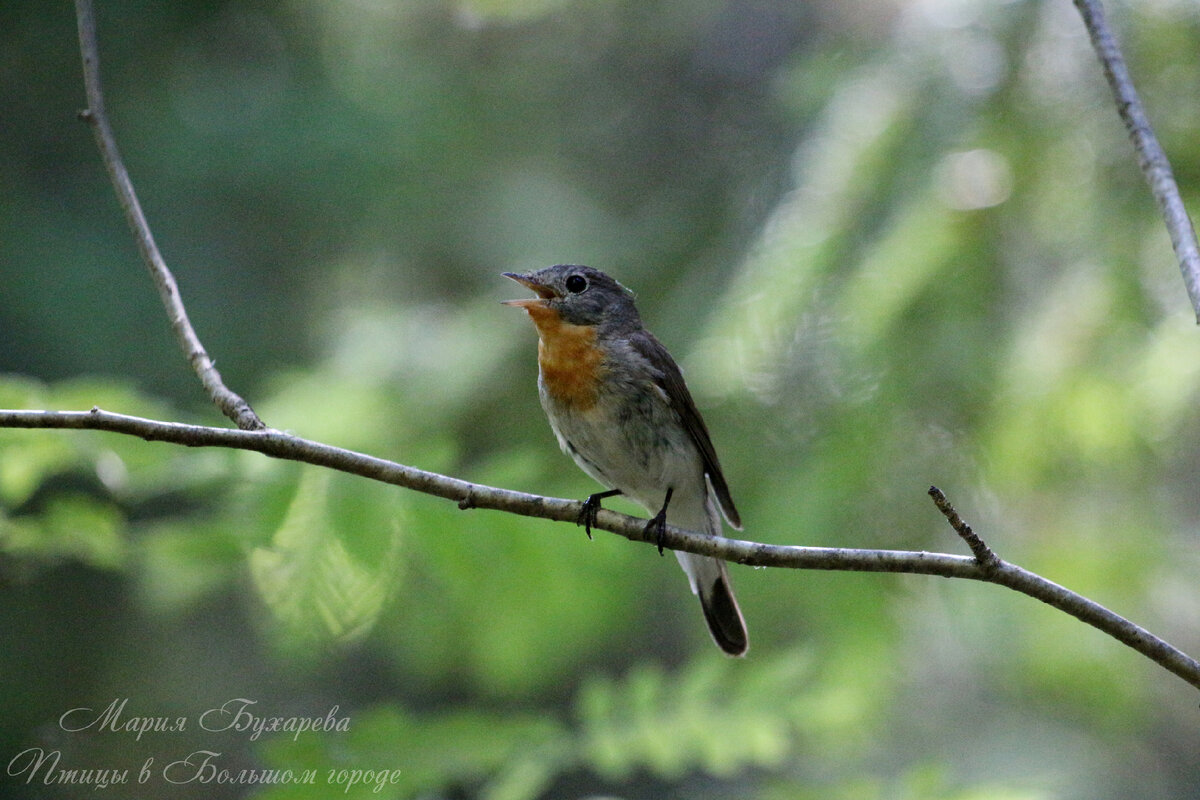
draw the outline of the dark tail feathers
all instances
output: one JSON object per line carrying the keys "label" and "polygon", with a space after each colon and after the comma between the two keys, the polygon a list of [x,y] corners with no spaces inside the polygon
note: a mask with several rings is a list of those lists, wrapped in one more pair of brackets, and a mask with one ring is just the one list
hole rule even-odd
{"label": "dark tail feathers", "polygon": [[748,649],[748,635],[743,617],[734,595],[726,571],[722,568],[717,578],[708,586],[701,589],[699,596],[706,621],[715,643],[728,655],[738,657],[744,656]]}

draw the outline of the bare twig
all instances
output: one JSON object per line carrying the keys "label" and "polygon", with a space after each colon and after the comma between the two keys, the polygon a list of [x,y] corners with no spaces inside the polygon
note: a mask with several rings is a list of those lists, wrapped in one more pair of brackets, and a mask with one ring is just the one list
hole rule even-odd
{"label": "bare twig", "polygon": [[1153,130],[1127,68],[1119,46],[1108,25],[1100,0],[1073,0],[1081,15],[1114,96],[1117,108],[1133,142],[1141,168],[1159,207],[1176,253],[1190,300],[1200,322],[1200,251],[1193,226],[1182,200],[1168,159]]}
{"label": "bare twig", "polygon": [[1030,572],[1003,561],[961,517],[942,491],[935,486],[931,486],[928,492],[953,529],[963,538],[974,553],[975,561],[982,573],[977,579],[999,584],[1034,597],[1087,623],[1110,635],[1175,673],[1194,686],[1200,687],[1192,677],[1197,662],[1155,635],[1092,601]]}
{"label": "bare twig", "polygon": [[937,507],[946,518],[951,526],[971,549],[977,561],[983,569],[990,571],[996,569],[1002,564],[1001,560],[961,517],[942,491],[935,486],[931,486],[928,492]]}
{"label": "bare twig", "polygon": [[[334,469],[458,502],[461,507],[498,510],[528,516],[576,524],[583,505],[579,502],[500,489],[430,472],[272,430],[250,431],[181,424],[117,414],[94,408],[90,411],[52,411],[0,410],[0,428],[87,429],[112,432],[193,447],[223,447],[254,451],[273,457]],[[1024,569],[996,558],[995,563],[985,567],[980,558],[923,552],[787,546],[713,537],[668,526],[661,541],[666,547],[753,566],[844,571],[910,573],[976,580],[999,584],[1043,601],[1115,638],[1200,689],[1200,664],[1167,642],[1100,605]],[[602,508],[592,527],[612,532],[634,541],[655,544],[655,536],[646,537],[645,521]]]}
{"label": "bare twig", "polygon": [[191,324],[174,278],[158,249],[120,155],[106,113],[99,73],[95,19],[91,0],[75,0],[88,109],[80,113],[80,117],[91,125],[100,151],[143,260],[155,282],[177,340],[192,367],[215,404],[243,430],[260,430],[266,427],[244,399],[227,388]]}

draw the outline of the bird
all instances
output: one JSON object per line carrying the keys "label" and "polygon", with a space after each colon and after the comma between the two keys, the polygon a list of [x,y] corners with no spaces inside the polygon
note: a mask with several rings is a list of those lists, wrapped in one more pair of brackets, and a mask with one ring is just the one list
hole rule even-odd
{"label": "bird", "polygon": [[[666,523],[715,537],[722,534],[722,516],[734,530],[743,527],[707,428],[686,385],[681,370],[664,345],[644,327],[631,291],[601,270],[581,265],[562,264],[524,273],[506,272],[502,274],[533,291],[537,297],[503,301],[528,313],[538,333],[539,399],[561,448],[584,472],[608,488],[585,499],[578,519],[589,537],[602,500],[619,494],[628,497],[653,515],[644,530],[657,538],[660,555]],[[700,602],[710,635],[721,650],[731,656],[744,656],[748,649],[747,629],[723,560],[676,550],[676,557]]]}

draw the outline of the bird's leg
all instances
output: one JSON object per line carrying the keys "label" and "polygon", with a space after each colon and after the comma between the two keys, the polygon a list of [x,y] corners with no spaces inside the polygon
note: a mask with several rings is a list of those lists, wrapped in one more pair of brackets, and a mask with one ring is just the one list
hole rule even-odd
{"label": "bird's leg", "polygon": [[645,535],[649,536],[653,530],[660,557],[663,555],[663,539],[665,532],[666,518],[666,514],[673,492],[673,487],[668,487],[663,505],[659,512],[647,523],[644,529]]}
{"label": "bird's leg", "polygon": [[596,516],[601,507],[601,501],[606,498],[622,494],[621,490],[614,489],[603,492],[591,494],[583,503],[581,510],[577,518],[577,524],[584,526],[586,535],[591,539],[591,527],[596,524]]}

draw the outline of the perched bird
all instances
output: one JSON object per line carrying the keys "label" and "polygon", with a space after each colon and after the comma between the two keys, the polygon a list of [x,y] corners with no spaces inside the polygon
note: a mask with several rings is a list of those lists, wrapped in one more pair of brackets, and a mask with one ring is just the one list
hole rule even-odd
{"label": "perched bird", "polygon": [[[539,398],[561,447],[588,474],[610,489],[587,497],[580,520],[589,534],[602,498],[623,493],[654,515],[645,531],[657,533],[661,553],[661,537],[666,523],[712,536],[721,535],[721,513],[734,529],[742,527],[706,426],[685,384],[681,371],[664,346],[643,325],[630,292],[607,274],[587,266],[559,265],[524,274],[503,273],[534,292],[538,297],[504,302],[526,310],[538,330]],[[749,647],[746,627],[731,586],[724,561],[677,551],[676,556],[702,606],[707,626],[716,644],[728,655],[743,656]]]}

